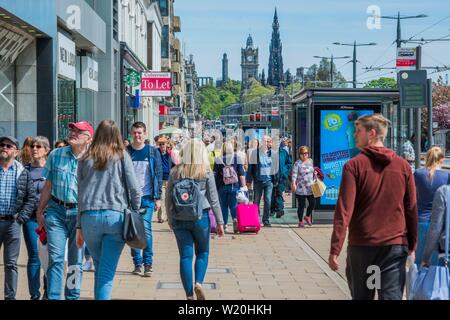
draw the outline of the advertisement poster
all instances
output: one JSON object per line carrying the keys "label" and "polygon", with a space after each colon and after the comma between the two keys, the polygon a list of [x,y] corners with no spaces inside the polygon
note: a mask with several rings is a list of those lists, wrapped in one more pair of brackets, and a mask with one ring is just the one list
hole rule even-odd
{"label": "advertisement poster", "polygon": [[356,148],[354,137],[355,129],[354,123],[357,118],[361,116],[374,113],[374,110],[320,110],[320,117],[321,128],[320,133],[320,167],[324,174],[324,182],[327,187],[324,195],[320,199],[320,205],[336,205],[339,193],[339,189],[341,181],[343,167],[347,161],[359,153],[359,149]]}

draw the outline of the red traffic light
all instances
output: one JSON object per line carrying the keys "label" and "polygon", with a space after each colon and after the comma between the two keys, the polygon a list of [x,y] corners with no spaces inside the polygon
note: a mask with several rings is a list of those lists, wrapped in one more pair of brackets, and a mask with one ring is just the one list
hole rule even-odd
{"label": "red traffic light", "polygon": [[261,121],[261,113],[256,113],[256,121]]}
{"label": "red traffic light", "polygon": [[250,121],[255,121],[255,115],[254,114],[250,114]]}

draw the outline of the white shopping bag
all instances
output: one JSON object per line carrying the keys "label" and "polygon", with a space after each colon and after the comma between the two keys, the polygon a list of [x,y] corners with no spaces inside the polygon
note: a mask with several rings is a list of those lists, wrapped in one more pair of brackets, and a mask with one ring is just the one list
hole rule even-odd
{"label": "white shopping bag", "polygon": [[236,198],[239,204],[248,204],[249,202],[249,200],[244,191],[239,190],[237,193]]}
{"label": "white shopping bag", "polygon": [[37,241],[38,253],[42,269],[43,269],[45,273],[48,267],[48,248],[47,244],[42,244],[38,237]]}
{"label": "white shopping bag", "polygon": [[406,296],[407,300],[412,300],[412,291],[413,287],[418,275],[418,270],[417,266],[410,256],[407,259],[406,266],[407,268],[405,288],[406,290]]}

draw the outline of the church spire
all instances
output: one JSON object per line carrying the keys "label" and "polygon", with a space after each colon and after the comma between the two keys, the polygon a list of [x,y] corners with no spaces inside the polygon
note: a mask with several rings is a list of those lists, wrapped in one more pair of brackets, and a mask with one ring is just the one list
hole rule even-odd
{"label": "church spire", "polygon": [[279,29],[279,25],[277,12],[277,8],[275,6],[275,10],[273,22],[273,29]]}
{"label": "church spire", "polygon": [[246,44],[247,48],[252,48],[253,46],[253,40],[251,36],[251,35],[250,33],[247,39],[247,43]]}
{"label": "church spire", "polygon": [[272,86],[280,87],[280,81],[284,80],[283,64],[282,53],[282,45],[280,37],[278,16],[276,7],[275,9],[274,18],[272,26],[273,26],[272,37],[270,47],[269,67],[268,70],[267,83]]}

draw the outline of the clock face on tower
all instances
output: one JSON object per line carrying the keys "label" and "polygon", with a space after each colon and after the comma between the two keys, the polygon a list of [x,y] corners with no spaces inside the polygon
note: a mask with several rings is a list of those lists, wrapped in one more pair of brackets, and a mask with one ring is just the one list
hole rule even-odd
{"label": "clock face on tower", "polygon": [[251,56],[247,56],[247,60],[248,62],[252,62],[253,60],[253,56],[249,55]]}

